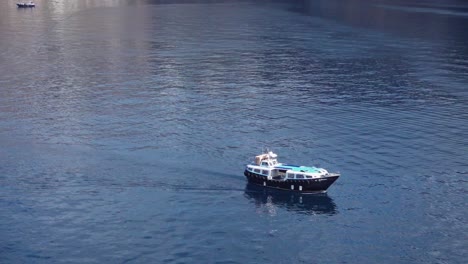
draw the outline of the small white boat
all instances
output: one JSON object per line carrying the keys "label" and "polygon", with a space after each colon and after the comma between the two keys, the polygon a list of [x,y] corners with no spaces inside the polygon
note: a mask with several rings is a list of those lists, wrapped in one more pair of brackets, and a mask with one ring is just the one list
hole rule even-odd
{"label": "small white boat", "polygon": [[244,173],[249,182],[254,184],[272,188],[295,191],[303,193],[323,193],[340,177],[340,173],[330,173],[326,170],[322,168],[284,164],[278,163],[276,154],[270,151],[266,153],[256,156],[254,162],[246,166]]}
{"label": "small white boat", "polygon": [[23,2],[17,3],[17,7],[20,8],[28,8],[35,7],[35,3],[31,1],[29,2]]}

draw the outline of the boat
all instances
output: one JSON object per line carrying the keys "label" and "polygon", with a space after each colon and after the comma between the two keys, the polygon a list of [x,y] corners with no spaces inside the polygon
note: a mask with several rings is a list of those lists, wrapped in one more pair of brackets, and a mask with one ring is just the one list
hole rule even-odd
{"label": "boat", "polygon": [[330,173],[325,169],[312,166],[302,166],[279,163],[277,159],[277,154],[270,151],[256,156],[254,160],[251,164],[247,164],[245,168],[244,174],[248,181],[250,183],[267,187],[303,193],[325,193],[330,186],[340,177],[340,173]]}
{"label": "boat", "polygon": [[17,7],[20,8],[26,8],[35,7],[35,3],[31,1],[29,2],[23,2],[17,3]]}

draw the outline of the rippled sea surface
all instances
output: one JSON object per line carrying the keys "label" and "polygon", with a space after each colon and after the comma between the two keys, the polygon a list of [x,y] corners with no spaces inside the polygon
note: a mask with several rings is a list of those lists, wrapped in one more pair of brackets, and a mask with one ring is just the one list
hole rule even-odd
{"label": "rippled sea surface", "polygon": [[[0,263],[464,263],[468,257],[468,201],[468,4],[463,1],[115,1],[55,1],[37,0],[35,9],[17,9],[14,1],[0,1]],[[297,195],[248,186],[242,172],[245,164],[265,146],[278,153],[282,162],[320,166],[343,174],[325,195]]]}

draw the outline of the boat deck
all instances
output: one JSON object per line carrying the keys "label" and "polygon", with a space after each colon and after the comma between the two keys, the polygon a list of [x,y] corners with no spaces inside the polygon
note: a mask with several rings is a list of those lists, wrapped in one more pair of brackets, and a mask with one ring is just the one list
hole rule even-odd
{"label": "boat deck", "polygon": [[287,170],[290,170],[298,172],[314,173],[318,173],[320,172],[319,168],[314,167],[302,166],[292,165],[282,164],[284,165],[276,166],[275,168]]}

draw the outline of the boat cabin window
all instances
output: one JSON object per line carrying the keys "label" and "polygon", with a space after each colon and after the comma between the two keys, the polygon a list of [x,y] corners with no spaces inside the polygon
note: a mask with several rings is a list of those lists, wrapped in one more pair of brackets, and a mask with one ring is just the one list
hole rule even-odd
{"label": "boat cabin window", "polygon": [[269,166],[268,162],[266,161],[262,161],[261,166]]}
{"label": "boat cabin window", "polygon": [[288,178],[290,179],[294,179],[294,174],[290,173],[292,174],[288,173]]}
{"label": "boat cabin window", "polygon": [[304,179],[304,175],[302,174],[296,174],[296,179]]}
{"label": "boat cabin window", "polygon": [[306,178],[310,179],[314,177],[307,175],[306,174]]}
{"label": "boat cabin window", "polygon": [[267,170],[262,170],[262,174],[268,175],[269,173],[269,171]]}
{"label": "boat cabin window", "polygon": [[254,169],[254,172],[259,173],[260,173],[260,169]]}

